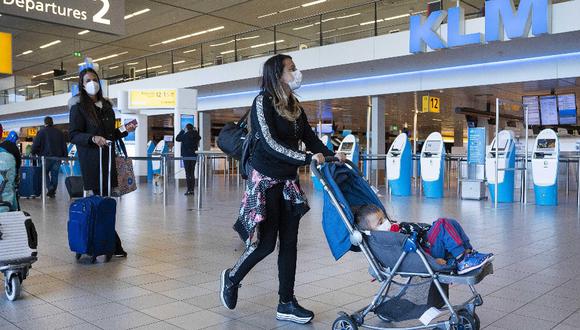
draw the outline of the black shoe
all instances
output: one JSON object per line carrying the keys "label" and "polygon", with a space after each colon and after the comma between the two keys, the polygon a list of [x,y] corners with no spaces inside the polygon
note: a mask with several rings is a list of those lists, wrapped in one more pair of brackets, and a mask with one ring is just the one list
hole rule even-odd
{"label": "black shoe", "polygon": [[311,321],[314,317],[314,313],[306,309],[299,305],[295,297],[291,301],[287,303],[280,302],[277,309],[277,314],[276,319],[283,321],[289,321],[294,322],[300,324],[305,324]]}
{"label": "black shoe", "polygon": [[231,310],[232,310],[236,307],[238,296],[238,290],[241,285],[239,284],[234,284],[231,280],[229,275],[230,273],[230,269],[225,269],[227,270],[222,271],[221,275],[220,288],[220,298],[223,306]]}
{"label": "black shoe", "polygon": [[55,193],[56,192],[50,191],[47,193],[47,197],[51,198],[55,198]]}

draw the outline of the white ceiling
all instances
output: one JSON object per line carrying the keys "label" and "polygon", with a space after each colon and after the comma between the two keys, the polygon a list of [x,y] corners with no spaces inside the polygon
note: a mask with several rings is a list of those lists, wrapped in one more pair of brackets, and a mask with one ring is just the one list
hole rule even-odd
{"label": "white ceiling", "polygon": [[[332,0],[306,7],[300,6],[313,0],[126,0],[126,15],[149,7],[149,12],[126,20],[126,35],[116,36],[95,32],[79,35],[80,29],[4,15],[0,16],[0,30],[12,33],[14,37],[14,54],[18,55],[27,50],[33,50],[32,54],[15,57],[14,66],[15,74],[23,78],[23,83],[29,83],[26,78],[60,67],[61,61],[68,72],[74,72],[82,59],[73,57],[73,51],[80,51],[84,57],[98,58],[114,54],[126,53],[99,63],[104,65],[179,47],[183,47],[285,22],[295,19],[368,3],[368,0]],[[358,9],[342,10],[336,13],[325,15],[323,19],[353,15],[355,16],[332,20],[322,23],[326,43],[338,42],[354,37],[332,31],[342,27],[355,25],[374,19],[374,11],[370,5]],[[292,29],[318,22],[318,17],[309,20],[285,24],[277,28],[278,39],[285,39],[286,43],[278,45],[278,50],[298,43],[318,43],[320,26],[316,25],[298,30]],[[426,1],[410,0],[378,1],[378,17],[391,17],[427,9]],[[243,37],[261,36],[255,39],[240,42],[240,46],[267,42],[273,38],[273,31],[262,30],[238,36]],[[180,36],[218,27],[225,27],[217,31],[154,47],[149,45]],[[381,33],[406,25],[406,19],[380,23]],[[482,0],[462,0],[467,13],[476,13],[483,3]],[[370,36],[372,32],[369,24],[361,33],[361,28],[351,28],[356,37]],[[232,49],[231,43],[210,49],[212,53],[218,53]],[[61,40],[60,44],[44,49],[38,47],[54,40]],[[199,55],[191,53],[180,60],[199,61]],[[446,6],[454,5],[455,1],[446,0]],[[259,16],[282,11],[283,12],[261,18]],[[52,75],[46,75],[36,79],[47,79]],[[231,41],[232,37],[221,40],[223,42]],[[166,60],[152,58],[152,62]],[[182,68],[192,64],[184,63]],[[206,47],[204,54],[209,52]]]}

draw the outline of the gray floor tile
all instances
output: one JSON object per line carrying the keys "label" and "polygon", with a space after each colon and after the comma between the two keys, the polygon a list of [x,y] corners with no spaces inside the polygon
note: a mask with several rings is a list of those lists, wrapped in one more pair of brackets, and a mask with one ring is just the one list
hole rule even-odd
{"label": "gray floor tile", "polygon": [[200,308],[184,302],[178,301],[167,304],[159,305],[154,307],[143,309],[140,311],[160,320],[164,320],[197,312],[202,310]]}
{"label": "gray floor tile", "polygon": [[104,329],[130,329],[158,322],[159,320],[140,312],[135,311],[130,313],[114,316],[107,318],[94,321],[92,323],[97,326]]}
{"label": "gray floor tile", "polygon": [[231,319],[219,314],[206,310],[166,320],[166,322],[185,329],[201,329],[217,325],[231,321]]}

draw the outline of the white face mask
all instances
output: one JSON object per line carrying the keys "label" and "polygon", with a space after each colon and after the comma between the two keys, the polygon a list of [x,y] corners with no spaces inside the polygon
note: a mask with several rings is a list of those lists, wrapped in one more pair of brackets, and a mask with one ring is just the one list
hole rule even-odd
{"label": "white face mask", "polygon": [[96,96],[100,89],[100,85],[97,82],[93,81],[88,81],[90,82],[86,83],[84,87],[86,92],[91,96]]}
{"label": "white face mask", "polygon": [[385,219],[383,223],[375,229],[378,231],[390,231],[391,225],[391,223]]}
{"label": "white face mask", "polygon": [[297,69],[297,70],[291,72],[293,79],[290,81],[288,83],[289,88],[294,91],[300,88],[302,81],[302,75],[301,71]]}

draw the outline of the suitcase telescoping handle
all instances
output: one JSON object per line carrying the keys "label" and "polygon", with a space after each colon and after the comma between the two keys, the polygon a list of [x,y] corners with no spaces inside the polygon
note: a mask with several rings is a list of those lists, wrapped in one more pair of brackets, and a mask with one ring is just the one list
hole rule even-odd
{"label": "suitcase telescoping handle", "polygon": [[[108,174],[108,185],[107,196],[110,197],[111,195],[111,178],[112,156],[112,141],[107,140],[107,147],[109,150]],[[103,173],[103,155],[104,151],[102,150],[106,147],[100,147],[99,157],[100,173],[99,171],[100,177],[99,183],[100,187],[100,193],[102,197],[103,195],[103,180],[104,182]]]}

